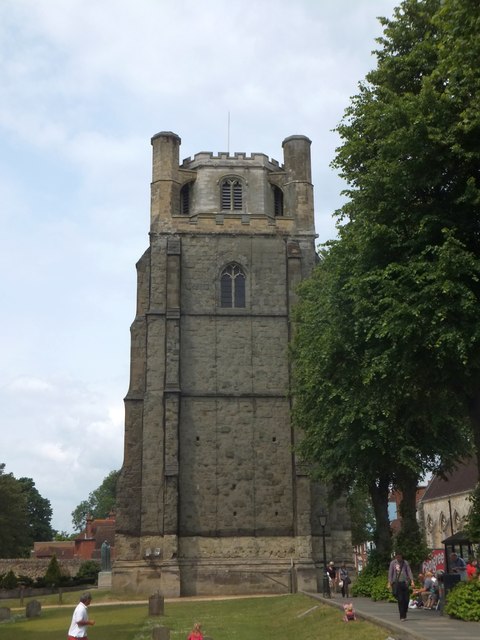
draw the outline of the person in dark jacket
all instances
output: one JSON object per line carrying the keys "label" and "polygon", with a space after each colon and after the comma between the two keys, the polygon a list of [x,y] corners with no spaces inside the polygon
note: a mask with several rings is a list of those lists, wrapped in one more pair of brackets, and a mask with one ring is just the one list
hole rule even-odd
{"label": "person in dark jacket", "polygon": [[400,617],[401,622],[406,621],[409,601],[409,586],[414,587],[414,581],[412,572],[410,566],[401,553],[396,553],[395,558],[391,561],[388,573],[388,588],[391,589],[392,593],[397,600]]}

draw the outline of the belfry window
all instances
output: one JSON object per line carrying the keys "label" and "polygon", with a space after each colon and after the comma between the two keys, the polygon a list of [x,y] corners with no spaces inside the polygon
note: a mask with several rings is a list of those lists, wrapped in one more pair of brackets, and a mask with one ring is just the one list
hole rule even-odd
{"label": "belfry window", "polygon": [[180,213],[183,215],[189,215],[191,206],[191,182],[186,184],[181,188],[180,195]]}
{"label": "belfry window", "polygon": [[245,308],[245,274],[239,265],[235,264],[231,264],[226,266],[221,275],[220,284],[220,306],[224,308]]}
{"label": "belfry window", "polygon": [[283,191],[278,187],[274,185],[273,187],[274,203],[274,216],[276,217],[283,216],[284,211],[283,202]]}
{"label": "belfry window", "polygon": [[241,182],[237,179],[233,178],[226,178],[221,184],[221,207],[222,211],[241,211],[243,208],[243,191]]}

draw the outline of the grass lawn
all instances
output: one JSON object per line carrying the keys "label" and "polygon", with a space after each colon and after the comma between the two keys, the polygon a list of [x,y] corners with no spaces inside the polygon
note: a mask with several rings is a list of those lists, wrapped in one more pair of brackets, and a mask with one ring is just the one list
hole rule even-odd
{"label": "grass lawn", "polygon": [[[387,632],[364,621],[344,624],[341,611],[319,603],[300,594],[270,597],[221,600],[179,601],[165,603],[165,616],[148,618],[148,604],[105,604],[110,597],[103,592],[102,597],[96,597],[99,592],[93,591],[94,601],[89,609],[90,618],[96,621],[95,626],[89,628],[89,640],[151,640],[151,629],[158,624],[171,629],[170,640],[185,640],[195,621],[201,622],[205,634],[216,640],[384,640]],[[40,618],[26,620],[25,609],[11,610],[16,620],[0,624],[0,640],[44,640],[65,639],[74,605],[78,597],[78,593],[72,606],[43,607]]]}

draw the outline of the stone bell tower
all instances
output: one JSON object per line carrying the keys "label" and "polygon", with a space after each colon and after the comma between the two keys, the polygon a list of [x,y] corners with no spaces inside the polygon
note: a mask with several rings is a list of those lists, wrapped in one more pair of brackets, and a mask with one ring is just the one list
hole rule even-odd
{"label": "stone bell tower", "polygon": [[[311,483],[293,451],[295,436],[290,419],[288,342],[291,334],[291,312],[297,284],[310,273],[315,263],[313,191],[311,180],[310,139],[299,134],[283,140],[284,165],[261,154],[201,152],[179,164],[180,137],[169,131],[153,136],[153,176],[151,190],[150,246],[137,264],[138,280],[137,309],[132,327],[130,386],[126,397],[125,455],[117,492],[116,560],[113,569],[113,589],[136,593],[150,593],[158,589],[165,596],[224,593],[284,593],[299,589],[316,591],[321,571],[321,544],[317,510],[326,501],[323,490]],[[329,559],[347,559],[349,533],[344,528],[343,509],[338,505],[330,508],[328,529]]]}

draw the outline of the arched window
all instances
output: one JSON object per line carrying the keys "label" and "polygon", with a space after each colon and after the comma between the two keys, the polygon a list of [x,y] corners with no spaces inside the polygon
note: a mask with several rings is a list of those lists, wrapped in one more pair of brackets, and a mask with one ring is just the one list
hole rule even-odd
{"label": "arched window", "polygon": [[274,205],[274,216],[276,217],[283,216],[284,212],[283,201],[283,191],[277,186],[273,185]]}
{"label": "arched window", "polygon": [[441,531],[445,531],[447,527],[448,522],[446,517],[442,510],[442,512],[440,513],[439,520],[439,524]]}
{"label": "arched window", "polygon": [[191,187],[192,183],[190,182],[184,185],[181,189],[180,194],[180,213],[183,215],[189,215],[191,207]]}
{"label": "arched window", "polygon": [[427,530],[431,533],[433,530],[433,520],[430,514],[428,514],[427,517],[426,522],[426,526]]}
{"label": "arched window", "polygon": [[221,275],[220,282],[220,306],[224,308],[245,308],[245,274],[239,265],[233,263],[226,266]]}
{"label": "arched window", "polygon": [[243,208],[243,191],[241,182],[237,179],[233,178],[226,178],[221,184],[221,207],[222,211],[241,211]]}

